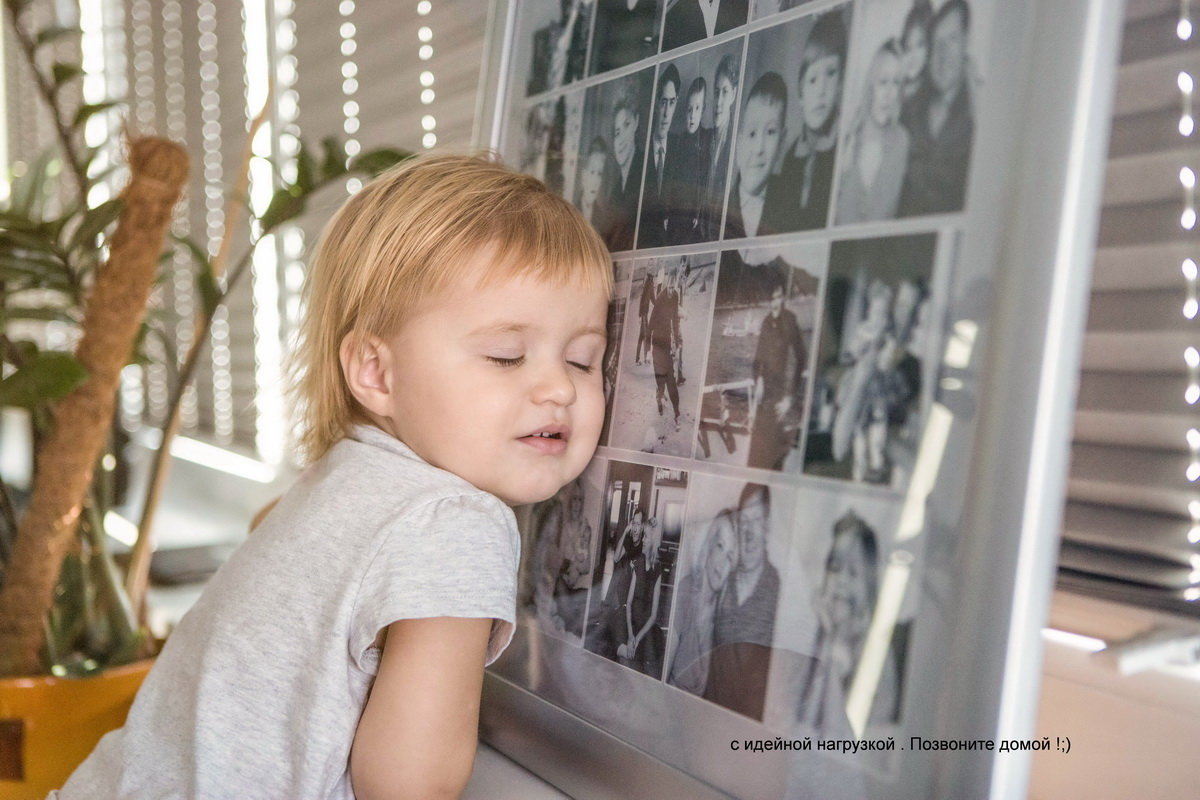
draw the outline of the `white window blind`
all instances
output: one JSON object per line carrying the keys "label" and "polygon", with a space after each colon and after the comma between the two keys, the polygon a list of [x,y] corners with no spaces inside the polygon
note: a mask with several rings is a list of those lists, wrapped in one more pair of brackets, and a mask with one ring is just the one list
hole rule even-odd
{"label": "white window blind", "polygon": [[1200,79],[1200,20],[1193,20],[1187,0],[1130,0],[1127,7],[1088,327],[1085,343],[1060,565],[1060,587],[1191,615],[1200,615],[1200,381],[1196,295],[1197,236],[1195,171],[1200,169],[1200,131],[1195,130],[1193,101]]}
{"label": "white window blind", "polygon": [[[300,139],[315,150],[325,136],[338,135],[351,157],[378,147],[466,149],[470,145],[488,6],[481,0],[79,0],[90,86],[96,97],[125,98],[131,131],[165,135],[184,143],[191,158],[190,183],[173,228],[215,254],[225,227],[229,189],[236,183],[249,122],[270,78],[274,83],[273,103],[255,150],[289,170]],[[358,183],[352,180],[314,196],[309,214],[262,246],[252,274],[242,279],[214,323],[205,354],[182,408],[182,428],[187,434],[275,461],[282,457],[280,360],[297,321],[307,252],[327,218]],[[171,312],[165,346],[156,348],[157,364],[129,367],[122,376],[122,405],[126,426],[161,425],[166,413],[173,360],[182,358],[191,342],[196,304],[194,266],[181,248],[169,279],[156,291],[155,303]],[[25,66],[6,27],[5,65],[8,163],[28,163],[54,138],[48,119],[31,89]],[[30,13],[36,27],[65,22],[60,12],[74,4],[36,0]],[[230,251],[230,268],[247,245],[250,230],[243,215]],[[100,140],[108,139],[112,158],[119,158],[118,114]],[[259,197],[270,176],[256,167],[251,195]],[[77,49],[58,58],[78,59],[77,39],[53,47]],[[125,175],[112,178],[113,191],[119,190]]]}

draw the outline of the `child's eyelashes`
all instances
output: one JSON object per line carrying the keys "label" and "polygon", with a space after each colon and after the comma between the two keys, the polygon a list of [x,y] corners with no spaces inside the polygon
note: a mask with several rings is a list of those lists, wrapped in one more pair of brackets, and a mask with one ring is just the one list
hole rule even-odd
{"label": "child's eyelashes", "polygon": [[[524,363],[526,356],[521,356],[510,358],[494,356],[484,356],[487,360],[501,367],[517,367]],[[568,365],[586,374],[591,374],[594,370],[594,366],[590,364],[586,364],[572,361],[567,361]]]}

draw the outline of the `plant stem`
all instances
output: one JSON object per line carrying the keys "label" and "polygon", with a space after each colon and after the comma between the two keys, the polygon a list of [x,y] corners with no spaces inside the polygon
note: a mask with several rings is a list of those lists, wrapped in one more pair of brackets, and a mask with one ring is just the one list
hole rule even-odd
{"label": "plant stem", "polygon": [[10,15],[13,32],[29,66],[39,93],[47,106],[58,138],[63,151],[63,156],[76,182],[82,206],[86,207],[89,182],[84,165],[77,155],[70,131],[62,120],[56,89],[48,81],[38,66],[36,56],[36,44],[22,25],[19,18],[21,4],[16,0],[4,0],[4,4]]}
{"label": "plant stem", "polygon": [[125,201],[113,236],[106,265],[98,273],[89,295],[76,358],[88,373],[87,379],[56,404],[56,424],[43,443],[39,473],[17,535],[11,566],[0,594],[0,669],[12,672],[37,672],[43,638],[42,623],[51,606],[64,555],[69,549],[99,454],[111,429],[115,397],[121,370],[128,360],[150,296],[171,213],[187,181],[188,159],[183,146],[161,139],[146,137],[130,142],[130,179],[122,194]]}
{"label": "plant stem", "polygon": [[[169,470],[171,443],[178,432],[183,395],[193,378],[200,354],[206,344],[216,312],[224,303],[250,263],[257,244],[262,240],[261,236],[252,242],[240,258],[216,303],[197,315],[192,340],[172,393],[159,444],[154,454],[136,539],[132,549],[126,580],[126,589],[140,624],[145,625],[148,618],[146,602],[152,546],[151,528]],[[212,278],[220,282],[229,252],[235,228],[244,204],[237,199],[245,197],[249,184],[249,169],[253,154],[253,139],[270,111],[273,88],[269,87],[263,106],[249,126],[242,153],[242,166],[225,215],[226,224],[218,251],[211,263]]]}
{"label": "plant stem", "polygon": [[3,515],[5,523],[14,536],[17,529],[17,518],[14,504],[6,481],[0,479],[0,511]]}

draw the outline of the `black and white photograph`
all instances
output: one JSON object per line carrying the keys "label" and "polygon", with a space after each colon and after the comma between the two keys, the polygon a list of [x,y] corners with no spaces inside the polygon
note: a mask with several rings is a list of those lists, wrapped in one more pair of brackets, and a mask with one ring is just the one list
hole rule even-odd
{"label": "black and white photograph", "polygon": [[605,401],[605,415],[599,443],[604,446],[609,442],[616,388],[619,378],[619,364],[627,311],[629,307],[634,262],[630,259],[613,261],[613,293],[610,301],[606,323],[607,339],[602,367],[603,385]]}
{"label": "black and white photograph", "polygon": [[825,243],[802,243],[779,247],[763,247],[723,252],[720,262],[695,456],[710,462],[797,473],[803,470],[802,447],[807,395],[820,302],[820,287],[829,253]]}
{"label": "black and white photograph", "polygon": [[573,195],[567,195],[601,235],[610,251],[614,253],[633,249],[643,175],[645,143],[651,120],[651,103],[654,69],[648,68],[592,87],[587,91],[578,150],[577,174]]}
{"label": "black and white photograph", "polygon": [[528,40],[528,47],[514,51],[521,62],[517,66],[519,73],[524,75],[525,94],[529,97],[565,86],[584,77],[595,0],[531,0],[523,3],[518,19],[520,27],[518,37]]}
{"label": "black and white photograph", "polygon": [[753,719],[762,720],[775,643],[776,620],[780,594],[780,566],[787,563],[793,504],[793,489],[738,481],[694,473],[683,538],[679,584],[670,630],[670,650],[665,679],[671,685]]}
{"label": "black and white photograph", "polygon": [[813,0],[752,0],[751,19],[756,20],[804,6],[815,1]]}
{"label": "black and white photograph", "polygon": [[632,64],[653,56],[658,52],[659,38],[662,16],[662,0],[594,0],[596,7],[594,33],[592,42],[589,74],[600,74]]}
{"label": "black and white photograph", "polygon": [[674,592],[677,557],[687,501],[689,476],[687,472],[617,461],[609,461],[601,537],[595,554],[585,646],[590,651],[656,679],[662,677],[671,604]]}
{"label": "black and white photograph", "polygon": [[637,242],[638,249],[716,240],[725,197],[732,134],[732,117],[737,95],[742,43],[735,40],[661,64],[658,69]]}
{"label": "black and white photograph", "polygon": [[724,226],[725,240],[823,228],[827,225],[842,111],[842,92],[850,29],[850,4],[846,3],[819,14],[803,16],[757,32],[749,37],[743,97],[734,154],[734,171]]}
{"label": "black and white photograph", "polygon": [[591,582],[594,532],[598,527],[604,494],[603,489],[605,461],[595,458],[580,476],[562,488],[554,497],[535,506],[530,515],[533,538],[528,569],[529,583],[527,611],[543,630],[576,643],[582,643],[587,604]]}
{"label": "black and white photograph", "polygon": [[[784,595],[816,612],[816,630],[811,639],[811,657],[776,673],[772,689],[773,713],[792,716],[777,721],[800,734],[833,737],[885,736],[895,731],[903,705],[903,684],[913,609],[907,584],[919,579],[914,553],[895,543],[900,503],[845,493],[800,489],[797,501],[804,513],[797,516],[794,548],[784,574]],[[868,630],[876,622],[885,633],[868,646]],[[885,598],[882,591],[890,565],[892,573],[891,589]],[[868,653],[868,648],[880,648],[881,652]]]}
{"label": "black and white photograph", "polygon": [[526,110],[523,129],[508,146],[510,153],[509,157],[521,171],[539,178],[555,193],[570,200],[574,195],[577,169],[578,145],[582,121],[584,93],[579,90],[535,103]]}
{"label": "black and white photograph", "polygon": [[854,55],[847,71],[846,116],[841,142],[834,222],[839,225],[962,210],[974,128],[974,102],[982,82],[969,50],[971,8],[960,0],[940,4],[936,12],[929,0],[869,0],[860,5],[856,21]]}
{"label": "black and white photograph", "polygon": [[717,253],[649,258],[637,261],[630,286],[609,447],[682,456],[690,456],[696,428],[696,416],[715,280]]}
{"label": "black and white photograph", "polygon": [[903,489],[911,473],[922,426],[926,366],[931,350],[931,291],[936,245],[935,233],[837,242],[831,246],[818,360],[805,456],[805,473]]}
{"label": "black and white photograph", "polygon": [[732,30],[747,23],[749,0],[668,0],[664,24],[662,49],[663,53]]}

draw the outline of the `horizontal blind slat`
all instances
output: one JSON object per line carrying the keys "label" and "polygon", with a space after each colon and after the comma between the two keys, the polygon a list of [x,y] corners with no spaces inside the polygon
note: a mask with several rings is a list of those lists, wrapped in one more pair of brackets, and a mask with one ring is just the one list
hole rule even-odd
{"label": "horizontal blind slat", "polygon": [[1104,291],[1120,289],[1139,289],[1162,288],[1180,289],[1183,285],[1182,266],[1184,259],[1198,255],[1195,246],[1188,241],[1165,241],[1126,246],[1108,246],[1099,248],[1094,257],[1092,291]]}
{"label": "horizontal blind slat", "polygon": [[1200,342],[1200,322],[1194,316],[1190,319],[1184,315],[1184,302],[1187,298],[1183,285],[1172,288],[1136,289],[1093,292],[1087,325],[1088,331],[1190,331]]}
{"label": "horizontal blind slat", "polygon": [[1064,537],[1072,542],[1096,548],[1106,548],[1123,553],[1141,553],[1183,566],[1191,566],[1198,547],[1187,540],[1191,522],[1184,517],[1130,512],[1101,505],[1071,502],[1067,504],[1064,516]]}
{"label": "horizontal blind slat", "polygon": [[1196,344],[1194,332],[1184,331],[1089,332],[1084,336],[1083,359],[1083,370],[1130,372],[1176,372],[1185,369],[1184,353],[1187,348]]}
{"label": "horizontal blind slat", "polygon": [[1188,431],[1198,425],[1196,415],[1168,415],[1156,413],[1140,413],[1128,410],[1112,411],[1092,411],[1080,410],[1075,413],[1073,439],[1077,443],[1116,445],[1132,447],[1141,446],[1187,454],[1186,444]]}
{"label": "horizontal blind slat", "polygon": [[1169,590],[1183,590],[1191,585],[1192,568],[1140,555],[1122,553],[1102,548],[1094,548],[1065,540],[1060,551],[1060,562],[1063,567],[1073,570]]}

